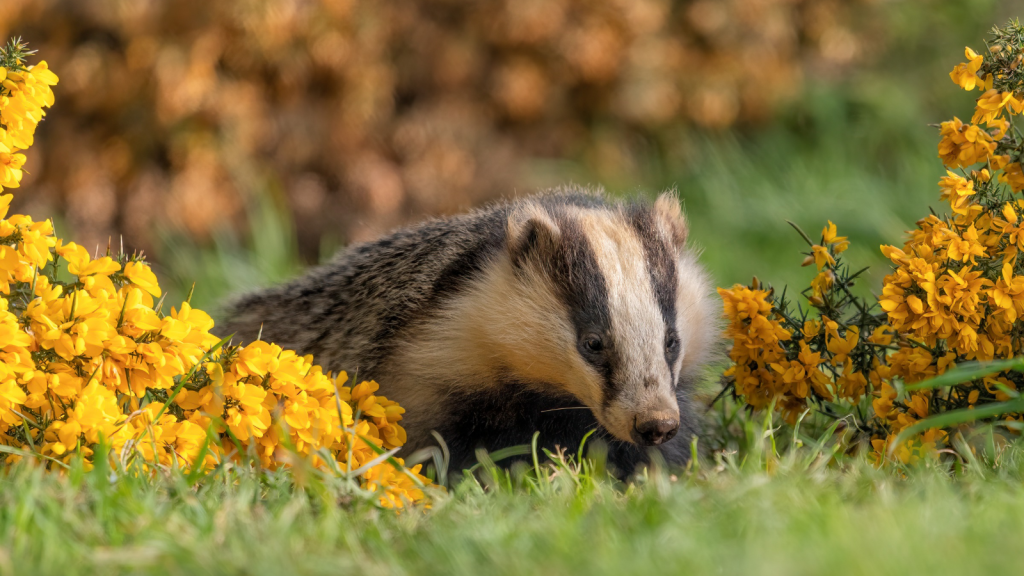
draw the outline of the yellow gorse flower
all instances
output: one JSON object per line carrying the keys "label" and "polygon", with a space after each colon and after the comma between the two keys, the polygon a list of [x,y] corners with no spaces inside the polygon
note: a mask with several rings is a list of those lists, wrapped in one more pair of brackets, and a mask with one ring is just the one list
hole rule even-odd
{"label": "yellow gorse flower", "polygon": [[953,82],[966,90],[972,90],[976,87],[984,87],[984,80],[977,75],[983,63],[983,57],[967,46],[965,50],[965,55],[967,62],[956,65],[949,75]]}
{"label": "yellow gorse flower", "polygon": [[20,153],[33,145],[35,129],[46,114],[44,109],[53,105],[54,97],[51,87],[57,84],[58,78],[48,67],[45,61],[32,66],[25,66],[24,56],[28,53],[20,42],[11,41],[0,53],[0,188],[18,188],[23,176],[22,167],[26,159],[25,155]]}
{"label": "yellow gorse flower", "polygon": [[[91,256],[84,247],[55,238],[51,222],[36,222],[24,215],[7,215],[11,195],[0,196],[0,444],[22,451],[4,456],[5,462],[19,461],[25,452],[62,465],[81,457],[89,467],[100,443],[107,444],[112,459],[141,459],[145,468],[210,469],[227,460],[254,453],[261,466],[275,470],[302,458],[321,468],[360,473],[361,484],[385,507],[399,507],[424,500],[423,487],[430,483],[417,466],[407,469],[400,458],[382,458],[381,453],[404,445],[403,408],[377,393],[377,383],[363,382],[350,389],[346,374],[325,374],[312,358],[261,340],[244,346],[223,346],[209,315],[184,301],[165,315],[155,301],[163,295],[156,276],[142,258],[123,255]],[[15,153],[31,145],[34,131],[53,102],[52,87],[58,80],[44,63],[25,67],[23,46],[12,42],[0,58],[0,142],[0,187],[18,187],[24,155]],[[56,271],[61,262],[75,280],[59,282]]]}

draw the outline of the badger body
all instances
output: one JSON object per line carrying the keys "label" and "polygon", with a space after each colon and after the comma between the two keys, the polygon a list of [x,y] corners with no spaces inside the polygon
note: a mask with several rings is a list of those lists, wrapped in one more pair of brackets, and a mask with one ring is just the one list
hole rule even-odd
{"label": "badger body", "polygon": [[266,340],[311,355],[328,371],[345,370],[359,378],[377,380],[383,394],[405,407],[406,454],[435,443],[431,431],[439,432],[450,452],[452,466],[473,465],[477,447],[493,450],[530,443],[536,431],[541,446],[575,449],[591,429],[609,445],[609,462],[624,476],[647,459],[652,445],[671,463],[685,463],[698,421],[690,395],[715,331],[707,278],[686,244],[686,224],[677,199],[666,193],[655,202],[614,203],[589,190],[563,189],[453,217],[433,220],[342,251],[334,260],[287,284],[244,296],[231,303],[224,333],[236,333],[236,341]]}

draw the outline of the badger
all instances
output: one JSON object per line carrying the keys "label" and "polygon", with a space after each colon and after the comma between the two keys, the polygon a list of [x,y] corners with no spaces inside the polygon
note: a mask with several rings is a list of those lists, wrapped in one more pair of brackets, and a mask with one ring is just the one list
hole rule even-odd
{"label": "badger", "polygon": [[314,357],[326,370],[356,372],[359,378],[376,380],[382,393],[406,409],[402,423],[407,432],[406,454],[434,445],[438,434],[449,450],[451,467],[475,465],[477,449],[495,450],[530,443],[537,432],[540,447],[576,449],[591,430],[608,445],[607,464],[624,477],[658,451],[668,464],[683,464],[689,460],[691,439],[699,430],[693,390],[711,350],[716,321],[710,305],[710,282],[687,241],[687,224],[675,193],[664,193],[654,201],[612,201],[600,189],[565,187],[456,216],[431,220],[346,249],[329,262],[284,285],[244,295],[227,304],[225,334],[234,333],[236,341],[267,340]]}

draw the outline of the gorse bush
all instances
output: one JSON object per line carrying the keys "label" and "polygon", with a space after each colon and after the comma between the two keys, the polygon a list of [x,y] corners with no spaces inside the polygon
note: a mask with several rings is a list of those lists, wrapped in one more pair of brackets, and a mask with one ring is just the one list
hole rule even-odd
{"label": "gorse bush", "polygon": [[[385,507],[399,507],[422,500],[427,479],[392,455],[406,440],[400,405],[376,394],[378,384],[370,381],[347,387],[347,374],[325,374],[313,359],[262,341],[234,347],[214,334],[211,317],[185,301],[165,315],[158,280],[139,254],[91,255],[84,247],[55,238],[53,224],[7,213],[12,195],[0,195],[0,383],[0,447],[7,463],[39,459],[51,468],[66,468],[79,458],[87,468],[102,454],[116,470],[152,472],[161,469],[202,471],[237,462],[273,470],[303,462],[355,479]],[[22,177],[23,151],[31,145],[35,128],[55,99],[50,87],[59,81],[44,62],[27,66],[28,49],[14,40],[0,54],[0,162],[3,188],[17,187]]]}
{"label": "gorse bush", "polygon": [[[870,439],[878,461],[891,457],[905,464],[936,456],[958,423],[988,419],[1017,434],[1024,426],[1024,406],[1017,399],[1024,380],[1019,362],[983,363],[1017,357],[1024,351],[1024,261],[1024,202],[1018,194],[1024,189],[1024,136],[1013,121],[1024,109],[1024,27],[1013,21],[1004,28],[995,28],[983,51],[965,50],[968,61],[957,65],[949,75],[962,89],[982,91],[969,124],[957,118],[941,123],[938,153],[948,172],[939,182],[949,213],[922,217],[902,248],[882,246],[881,251],[894,265],[876,301],[855,296],[851,289],[860,272],[852,272],[840,256],[850,243],[829,222],[817,243],[804,234],[811,249],[803,264],[816,266],[818,273],[802,294],[806,307],[760,283],[721,290],[732,345],[726,379],[734,394],[755,409],[772,406],[793,423],[812,408],[832,415],[855,414],[858,429]],[[971,360],[984,364],[965,367]]]}

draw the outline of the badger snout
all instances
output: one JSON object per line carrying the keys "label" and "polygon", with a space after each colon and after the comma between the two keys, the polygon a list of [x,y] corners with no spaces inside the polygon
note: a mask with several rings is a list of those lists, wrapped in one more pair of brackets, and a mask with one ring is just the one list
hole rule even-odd
{"label": "badger snout", "polygon": [[635,419],[634,428],[632,434],[636,443],[649,446],[653,446],[661,444],[670,440],[675,436],[679,428],[679,418],[656,418],[642,421]]}

